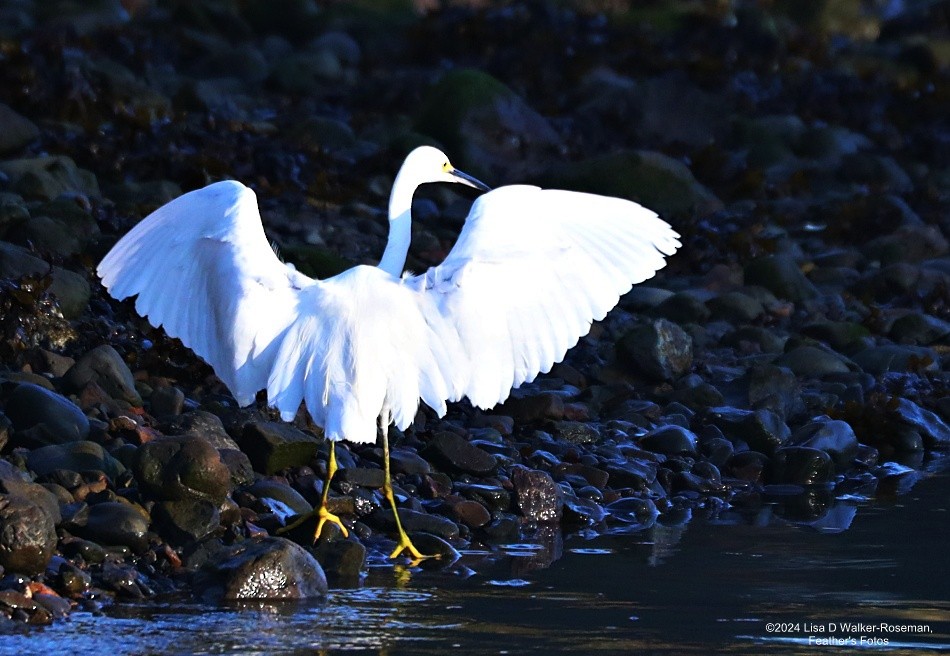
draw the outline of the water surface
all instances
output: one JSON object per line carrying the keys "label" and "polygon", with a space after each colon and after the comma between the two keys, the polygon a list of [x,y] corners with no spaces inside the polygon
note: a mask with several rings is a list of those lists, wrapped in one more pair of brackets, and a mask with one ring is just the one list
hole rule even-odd
{"label": "water surface", "polygon": [[[624,535],[574,536],[561,540],[555,535],[493,553],[471,553],[449,571],[406,570],[383,561],[373,564],[362,588],[335,590],[325,603],[275,604],[252,603],[216,608],[186,601],[111,605],[101,616],[78,612],[50,627],[0,637],[0,654],[91,652],[118,656],[128,654],[279,654],[346,653],[397,654],[654,653],[812,654],[830,650],[815,639],[887,639],[887,645],[865,645],[863,650],[893,653],[933,653],[950,650],[950,525],[948,519],[950,476],[945,472],[923,480],[905,494],[883,501],[846,499],[838,504],[838,520],[808,526],[788,522],[766,511],[751,524],[701,520]],[[844,623],[924,625],[929,632],[846,631]],[[849,653],[851,648],[831,647],[832,653]],[[782,631],[771,630],[774,623],[789,625]]]}

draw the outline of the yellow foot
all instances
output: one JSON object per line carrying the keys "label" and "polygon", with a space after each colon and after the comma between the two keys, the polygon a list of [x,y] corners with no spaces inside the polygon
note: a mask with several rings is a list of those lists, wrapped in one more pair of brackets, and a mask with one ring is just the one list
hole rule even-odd
{"label": "yellow foot", "polygon": [[314,543],[318,540],[325,524],[329,522],[338,526],[344,537],[348,537],[349,534],[347,529],[338,516],[326,510],[325,506],[321,506],[317,512],[319,519],[314,534]]}
{"label": "yellow foot", "polygon": [[411,557],[414,564],[426,559],[440,557],[437,555],[424,555],[414,546],[408,536],[404,534],[400,537],[400,542],[390,555],[390,559],[394,559],[400,555],[403,551],[407,551]]}

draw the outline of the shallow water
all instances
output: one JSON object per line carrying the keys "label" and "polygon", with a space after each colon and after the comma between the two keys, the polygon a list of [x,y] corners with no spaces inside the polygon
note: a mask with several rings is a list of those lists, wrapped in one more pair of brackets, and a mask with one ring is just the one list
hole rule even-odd
{"label": "shallow water", "polygon": [[[679,526],[660,526],[634,534],[544,540],[506,547],[503,553],[469,553],[449,571],[409,571],[384,562],[374,563],[361,589],[333,590],[328,602],[311,604],[248,604],[213,608],[195,603],[116,604],[99,616],[78,612],[50,627],[0,637],[0,654],[89,652],[117,656],[127,654],[297,654],[339,652],[393,654],[656,653],[810,654],[843,649],[814,643],[817,638],[855,639],[856,647],[896,653],[950,652],[950,521],[950,477],[946,470],[921,481],[909,491],[888,500],[866,501],[846,499],[838,507],[839,521],[809,527],[790,523],[769,512],[760,513],[754,524],[694,520]],[[843,623],[923,625],[923,632],[847,630]],[[861,644],[862,635],[888,644]],[[790,624],[778,633],[771,623]]]}

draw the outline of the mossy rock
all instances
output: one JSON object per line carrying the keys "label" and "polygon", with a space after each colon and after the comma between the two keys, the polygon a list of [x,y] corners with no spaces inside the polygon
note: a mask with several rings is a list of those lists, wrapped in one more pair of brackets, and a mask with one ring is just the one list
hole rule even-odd
{"label": "mossy rock", "polygon": [[281,257],[295,266],[302,274],[319,279],[325,279],[336,275],[354,266],[354,263],[322,247],[303,245],[295,245],[281,249]]}
{"label": "mossy rock", "polygon": [[661,153],[650,151],[625,151],[593,157],[577,163],[554,168],[543,176],[544,185],[624,198],[640,203],[662,215],[675,215],[695,212],[706,213],[722,208],[722,202],[696,179],[684,164]]}
{"label": "mossy rock", "polygon": [[489,74],[473,69],[459,69],[447,73],[427,94],[416,122],[416,129],[444,144],[452,161],[472,174],[486,179],[490,184],[497,178],[520,180],[531,173],[537,171],[557,153],[560,139],[547,120],[532,109],[513,91]]}

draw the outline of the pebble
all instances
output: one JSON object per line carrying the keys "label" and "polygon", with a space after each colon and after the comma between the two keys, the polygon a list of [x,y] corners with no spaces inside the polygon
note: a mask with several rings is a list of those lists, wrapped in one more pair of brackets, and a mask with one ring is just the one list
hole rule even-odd
{"label": "pebble", "polygon": [[165,436],[146,443],[136,451],[133,470],[143,492],[156,499],[172,501],[187,500],[207,500],[216,506],[224,500],[231,488],[231,472],[222,461],[219,453],[208,440],[195,436]]}
{"label": "pebble", "polygon": [[656,380],[674,380],[688,371],[692,363],[693,355],[692,338],[676,324],[660,318],[652,323],[639,326],[626,333],[619,341],[617,347],[619,356],[637,371]]}
{"label": "pebble", "polygon": [[22,383],[9,395],[5,412],[17,433],[24,433],[30,429],[42,424],[43,430],[30,432],[27,438],[22,435],[14,435],[14,441],[22,440],[21,444],[31,449],[51,444],[58,444],[83,440],[89,435],[90,428],[88,419],[77,405],[60,394],[31,383]]}
{"label": "pebble", "polygon": [[104,545],[125,545],[137,553],[143,553],[148,546],[147,533],[150,522],[148,514],[142,509],[126,503],[114,502],[105,502],[90,506],[85,523],[76,533],[82,537]]}
{"label": "pebble", "polygon": [[494,472],[497,465],[494,457],[470,443],[459,435],[451,432],[444,431],[435,434],[419,453],[439,469],[448,469],[454,472],[468,473],[475,475],[486,475]]}
{"label": "pebble", "polygon": [[514,508],[518,510],[526,520],[537,522],[555,522],[559,520],[563,511],[563,494],[560,488],[547,472],[529,469],[516,464],[511,471],[511,479],[514,491]]}
{"label": "pebble", "polygon": [[257,422],[249,422],[244,428],[241,437],[238,442],[242,451],[246,453],[256,471],[269,475],[290,467],[308,465],[317,453],[319,440],[289,425],[275,422]]}

